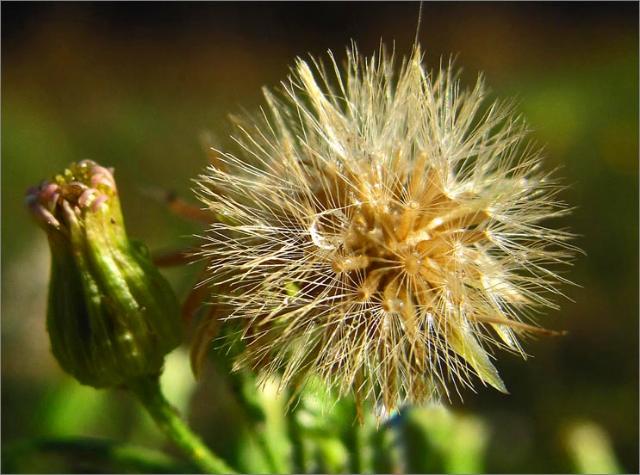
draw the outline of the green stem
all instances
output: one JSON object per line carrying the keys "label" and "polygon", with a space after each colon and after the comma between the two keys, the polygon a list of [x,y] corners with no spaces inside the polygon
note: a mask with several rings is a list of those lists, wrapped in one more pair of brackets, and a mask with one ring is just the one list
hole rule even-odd
{"label": "green stem", "polygon": [[358,474],[367,473],[367,470],[365,461],[364,448],[365,441],[364,428],[360,421],[355,421],[350,428],[347,435],[345,443],[350,453],[351,469],[352,473]]}
{"label": "green stem", "polygon": [[372,438],[373,458],[373,473],[403,473],[398,464],[397,448],[393,441],[394,437],[392,433],[392,429],[387,426],[380,426],[374,433]]}
{"label": "green stem", "polygon": [[[83,438],[65,438],[55,439],[43,438],[14,443],[3,450],[3,472],[8,473],[18,473],[37,472],[45,468],[52,468],[51,463],[55,463],[47,458],[41,459],[41,455],[52,454],[64,457],[72,471],[91,471],[97,469],[106,473],[110,472],[117,473],[186,473],[194,468],[190,465],[180,463],[161,453],[148,449],[107,440]],[[65,470],[65,468],[54,465],[53,470]]]}
{"label": "green stem", "polygon": [[269,436],[267,429],[268,422],[267,411],[264,402],[259,395],[256,383],[255,376],[251,375],[245,371],[233,371],[229,359],[216,354],[216,362],[222,373],[226,374],[226,382],[238,405],[242,410],[243,417],[251,429],[251,436],[265,457],[265,461],[271,473],[286,473],[290,472],[288,467],[286,449],[280,446],[279,441]]}
{"label": "green stem", "polygon": [[276,451],[273,446],[273,441],[268,438],[265,432],[265,428],[259,426],[254,428],[254,432],[253,434],[257,443],[264,455],[272,473],[278,474],[285,473],[288,471],[276,453]]}
{"label": "green stem", "polygon": [[287,413],[286,417],[288,433],[292,446],[292,460],[294,472],[301,473],[307,473],[307,464],[308,460],[305,440],[302,433],[301,428],[297,419],[297,405],[293,405]]}
{"label": "green stem", "polygon": [[237,473],[230,467],[220,458],[211,452],[198,436],[191,431],[176,411],[165,398],[161,390],[158,377],[151,377],[140,378],[128,386],[138,397],[158,426],[173,443],[198,467],[205,473]]}

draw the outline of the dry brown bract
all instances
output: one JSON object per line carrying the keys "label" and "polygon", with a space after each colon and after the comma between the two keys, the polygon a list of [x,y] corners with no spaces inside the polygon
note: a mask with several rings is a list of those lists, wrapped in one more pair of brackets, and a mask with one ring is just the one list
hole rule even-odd
{"label": "dry brown bract", "polygon": [[568,208],[554,197],[560,188],[538,170],[540,152],[525,142],[525,125],[512,115],[513,107],[502,103],[484,104],[485,93],[481,77],[472,90],[461,90],[450,65],[431,75],[424,70],[418,47],[394,75],[394,61],[382,52],[368,60],[360,58],[355,48],[349,51],[346,71],[341,71],[330,53],[331,78],[324,65],[313,61],[317,74],[301,59],[279,98],[265,90],[268,107],[260,116],[239,122],[239,154],[220,153],[219,159],[198,181],[200,198],[219,219],[207,232],[200,253],[210,261],[210,281],[229,289],[222,298],[230,305],[224,320],[239,320],[246,348],[236,364],[255,368],[264,376],[281,375],[283,384],[298,384],[315,374],[344,394],[352,392],[359,398],[372,398],[390,411],[406,399],[417,403],[462,384],[471,386],[470,373],[501,391],[507,391],[483,346],[494,344],[522,352],[514,333],[536,329],[520,320],[531,317],[540,307],[554,307],[547,298],[562,279],[548,268],[571,257],[570,234],[540,226],[541,221],[566,214]]}

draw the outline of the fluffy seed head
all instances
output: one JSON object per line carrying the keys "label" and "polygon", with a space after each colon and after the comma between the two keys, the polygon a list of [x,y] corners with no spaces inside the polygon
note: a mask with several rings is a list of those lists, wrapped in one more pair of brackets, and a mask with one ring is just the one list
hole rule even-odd
{"label": "fluffy seed head", "polygon": [[419,48],[398,67],[383,51],[366,60],[353,48],[349,51],[346,69],[339,68],[330,52],[328,65],[299,60],[279,96],[265,91],[267,106],[259,116],[239,121],[238,154],[221,152],[199,181],[199,197],[218,218],[208,230],[200,253],[210,261],[210,281],[224,288],[228,311],[222,318],[239,322],[245,348],[236,365],[254,367],[266,376],[280,374],[283,384],[300,384],[313,374],[341,392],[375,400],[390,411],[404,401],[419,402],[462,385],[471,386],[473,375],[501,391],[507,391],[486,350],[491,344],[522,352],[515,334],[537,329],[523,322],[541,307],[553,307],[548,297],[562,279],[549,268],[570,258],[569,233],[545,228],[540,222],[567,213],[567,208],[554,197],[559,189],[539,168],[540,152],[524,140],[527,131],[508,103],[486,103],[482,77],[472,89],[462,89],[451,65],[431,74],[424,69]]}

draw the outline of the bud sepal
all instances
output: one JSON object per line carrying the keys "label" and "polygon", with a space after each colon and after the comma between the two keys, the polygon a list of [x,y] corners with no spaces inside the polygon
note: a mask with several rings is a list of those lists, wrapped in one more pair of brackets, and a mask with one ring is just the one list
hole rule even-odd
{"label": "bud sepal", "polygon": [[113,173],[91,161],[86,160],[71,165],[64,173],[28,191],[27,202],[34,217],[47,234],[52,256],[47,321],[52,351],[62,368],[84,384],[99,388],[117,386],[145,375],[157,374],[161,371],[165,355],[180,344],[182,332],[177,299],[168,283],[154,266],[144,245],[129,240],[126,234]]}

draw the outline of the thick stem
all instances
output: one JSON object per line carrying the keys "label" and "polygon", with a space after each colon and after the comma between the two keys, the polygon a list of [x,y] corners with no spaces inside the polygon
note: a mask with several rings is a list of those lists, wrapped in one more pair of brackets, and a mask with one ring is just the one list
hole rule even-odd
{"label": "thick stem", "polygon": [[286,473],[288,470],[281,461],[281,457],[276,455],[276,451],[273,446],[273,442],[266,435],[263,427],[254,427],[254,436],[257,443],[264,455],[272,473],[277,474]]}
{"label": "thick stem", "polygon": [[161,391],[158,376],[149,376],[136,381],[128,386],[138,397],[158,426],[173,443],[198,467],[205,473],[237,473],[220,458],[214,454],[210,450],[197,435],[193,433],[180,417],[178,413],[165,398]]}
{"label": "thick stem", "polygon": [[365,437],[363,424],[359,421],[355,421],[349,431],[345,443],[350,453],[351,469],[352,473],[357,474],[367,473],[364,451]]}
{"label": "thick stem", "polygon": [[287,426],[288,432],[292,445],[292,460],[294,472],[301,473],[307,473],[308,457],[304,438],[297,417],[297,405],[293,405],[287,412]]}

